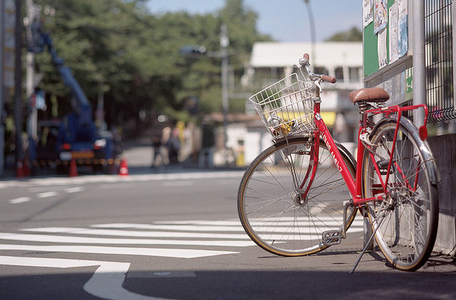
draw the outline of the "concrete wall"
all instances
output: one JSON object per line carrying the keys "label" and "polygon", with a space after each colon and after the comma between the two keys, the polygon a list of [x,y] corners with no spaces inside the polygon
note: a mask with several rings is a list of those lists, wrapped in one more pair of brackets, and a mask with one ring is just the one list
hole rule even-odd
{"label": "concrete wall", "polygon": [[456,134],[446,135],[433,137],[429,137],[428,141],[438,165],[441,177],[441,182],[439,186],[439,207],[440,211],[439,218],[439,225],[437,238],[434,250],[445,254],[456,255]]}

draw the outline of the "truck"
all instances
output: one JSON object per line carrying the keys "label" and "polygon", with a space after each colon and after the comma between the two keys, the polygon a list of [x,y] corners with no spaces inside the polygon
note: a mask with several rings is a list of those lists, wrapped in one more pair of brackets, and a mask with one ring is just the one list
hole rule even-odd
{"label": "truck", "polygon": [[[31,50],[36,53],[43,52],[46,47],[50,55],[54,66],[66,86],[70,89],[72,98],[71,100],[72,112],[66,115],[60,121],[44,122],[40,121],[39,124],[44,124],[49,127],[46,131],[44,127],[39,130],[42,135],[44,131],[53,142],[41,145],[42,137],[38,138],[38,142],[33,146],[30,147],[31,159],[35,165],[56,165],[58,172],[68,172],[72,162],[76,163],[77,167],[85,167],[90,170],[103,170],[112,172],[114,166],[119,152],[111,132],[104,130],[98,130],[92,118],[92,107],[87,97],[78,82],[73,75],[71,70],[58,55],[53,45],[50,34],[39,30],[34,33],[35,42],[38,34],[39,46]],[[43,163],[43,157],[47,160]]]}

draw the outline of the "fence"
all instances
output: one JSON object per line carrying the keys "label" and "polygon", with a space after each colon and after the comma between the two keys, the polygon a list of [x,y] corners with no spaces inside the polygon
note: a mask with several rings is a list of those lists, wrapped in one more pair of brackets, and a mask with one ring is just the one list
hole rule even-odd
{"label": "fence", "polygon": [[430,122],[437,123],[448,122],[456,119],[456,111],[455,86],[453,64],[454,53],[453,44],[453,38],[454,0],[425,0],[425,40],[426,88],[427,104],[430,110]]}

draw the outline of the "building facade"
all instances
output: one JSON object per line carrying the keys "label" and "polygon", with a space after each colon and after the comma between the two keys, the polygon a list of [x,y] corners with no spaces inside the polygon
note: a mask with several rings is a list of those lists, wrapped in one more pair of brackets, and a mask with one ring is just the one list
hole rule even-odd
{"label": "building facade", "polygon": [[[356,135],[355,129],[359,119],[356,107],[349,100],[348,94],[353,90],[363,88],[362,42],[342,42],[300,43],[259,42],[254,44],[249,65],[242,79],[242,84],[254,93],[271,84],[289,75],[297,70],[295,66],[304,53],[309,53],[311,66],[315,73],[330,75],[337,78],[337,84],[324,83],[322,97],[322,116],[328,126],[333,132],[336,140],[347,143],[348,148],[353,148],[353,142]],[[244,163],[248,164],[264,149],[272,143],[270,135],[259,120],[241,124],[233,124],[228,139],[228,144],[233,147],[240,143],[242,144]],[[246,114],[256,114],[247,100],[246,109]]]}

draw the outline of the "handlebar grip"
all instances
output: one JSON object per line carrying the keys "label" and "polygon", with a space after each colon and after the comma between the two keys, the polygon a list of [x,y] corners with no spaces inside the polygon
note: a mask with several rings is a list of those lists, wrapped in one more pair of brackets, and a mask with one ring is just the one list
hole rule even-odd
{"label": "handlebar grip", "polygon": [[327,75],[322,75],[321,77],[322,81],[329,82],[329,83],[333,83],[333,84],[337,82],[337,79],[334,77]]}

